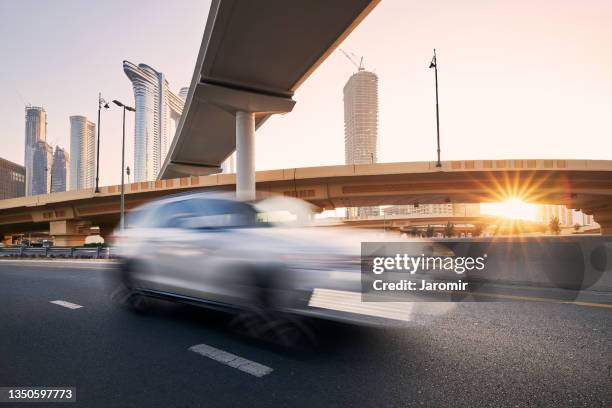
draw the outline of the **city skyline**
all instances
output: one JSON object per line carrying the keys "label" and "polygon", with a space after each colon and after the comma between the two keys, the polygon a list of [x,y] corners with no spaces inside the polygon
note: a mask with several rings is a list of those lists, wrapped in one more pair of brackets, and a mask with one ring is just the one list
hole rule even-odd
{"label": "city skyline", "polygon": [[[341,46],[347,50],[359,53],[380,78],[380,161],[435,160],[435,116],[432,72],[427,69],[433,46],[439,51],[442,159],[514,158],[521,157],[609,159],[609,149],[597,149],[593,146],[608,146],[612,125],[604,119],[610,107],[612,56],[588,50],[604,47],[609,29],[604,22],[612,15],[612,6],[601,1],[578,6],[569,2],[556,3],[555,13],[549,13],[552,2],[531,10],[527,1],[519,1],[501,11],[479,0],[460,7],[447,1],[437,5],[413,5],[384,0]],[[21,164],[23,147],[14,144],[23,134],[23,120],[14,113],[28,103],[44,105],[50,113],[49,136],[51,145],[68,146],[69,132],[63,118],[79,113],[95,118],[98,90],[108,99],[134,101],[119,65],[123,59],[143,61],[163,71],[176,85],[189,83],[209,3],[185,2],[162,16],[134,5],[117,3],[85,5],[61,1],[35,6],[29,2],[9,7],[0,5],[4,22],[0,48],[20,69],[9,68],[0,80],[10,97],[0,103],[0,117],[5,125],[0,137],[5,146],[3,157]],[[335,51],[295,95],[296,107],[290,115],[272,117],[257,133],[256,167],[260,169],[342,164],[342,85],[353,68],[344,57]],[[102,112],[101,143],[101,185],[117,183],[121,173],[118,165],[121,115],[117,108]],[[51,31],[48,14],[64,20],[85,11],[99,16],[82,29],[83,38],[74,38],[68,28]],[[16,25],[26,15],[50,34],[43,43]],[[68,51],[85,51],[94,43],[100,43],[92,57],[67,66]],[[35,74],[32,54],[47,60],[45,82]],[[147,27],[179,20],[176,31],[160,33]],[[109,46],[108,31],[124,31],[126,40]],[[137,11],[151,18],[152,24],[137,26],[131,23]],[[434,18],[446,28],[437,33],[429,29]],[[127,164],[132,167],[133,147],[127,143]],[[14,47],[9,38],[22,37],[22,47]],[[576,16],[570,29],[564,22],[567,15]],[[128,140],[135,125],[128,114]],[[118,18],[116,8],[124,10]],[[496,30],[489,29],[494,22]]]}

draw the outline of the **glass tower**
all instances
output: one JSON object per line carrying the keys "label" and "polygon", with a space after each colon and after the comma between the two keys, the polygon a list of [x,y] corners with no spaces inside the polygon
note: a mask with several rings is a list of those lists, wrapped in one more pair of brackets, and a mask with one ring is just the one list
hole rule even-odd
{"label": "glass tower", "polygon": [[[134,92],[135,104],[134,165],[134,178],[136,182],[155,179],[162,166],[183,109],[184,99],[170,91],[168,82],[163,73],[159,72],[145,64],[136,65],[128,61],[123,61],[123,70],[132,83]],[[182,90],[181,94],[186,96],[186,91]]]}

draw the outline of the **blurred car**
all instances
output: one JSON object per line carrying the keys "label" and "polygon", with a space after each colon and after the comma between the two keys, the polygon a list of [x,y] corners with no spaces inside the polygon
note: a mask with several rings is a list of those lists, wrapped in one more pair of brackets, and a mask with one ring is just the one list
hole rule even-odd
{"label": "blurred car", "polygon": [[332,227],[310,228],[313,217],[310,205],[300,200],[277,196],[251,203],[236,200],[226,195],[206,193],[191,193],[148,203],[132,213],[127,222],[127,229],[116,233],[122,265],[120,274],[124,302],[137,308],[142,302],[142,297],[153,297],[224,309],[279,311],[295,314],[313,314],[307,304],[315,288],[359,292],[361,287],[359,235]]}

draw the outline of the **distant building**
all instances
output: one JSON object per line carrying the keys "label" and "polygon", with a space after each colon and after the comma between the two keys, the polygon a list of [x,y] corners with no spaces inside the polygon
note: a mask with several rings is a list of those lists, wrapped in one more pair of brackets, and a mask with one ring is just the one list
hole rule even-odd
{"label": "distant building", "polygon": [[462,216],[467,217],[478,216],[482,215],[481,211],[481,207],[479,203],[452,203],[453,211],[453,216]]}
{"label": "distant building", "polygon": [[71,131],[70,146],[70,191],[94,188],[95,176],[96,152],[96,125],[84,116],[70,116]]}
{"label": "distant building", "polygon": [[[377,145],[378,141],[378,77],[373,73],[360,68],[358,72],[352,75],[343,88],[344,100],[345,157],[345,164],[370,164],[377,163],[378,159]],[[348,218],[376,216],[380,215],[380,207],[347,208],[347,214]]]}
{"label": "distant building", "polygon": [[593,215],[590,215],[586,214],[579,210],[571,210],[572,215],[572,219],[573,225],[586,226],[600,226],[594,220],[594,219]]}
{"label": "distant building", "polygon": [[51,168],[51,192],[63,192],[68,190],[70,175],[70,161],[68,153],[63,149],[58,146],[56,146],[53,156],[53,162]]}
{"label": "distant building", "polygon": [[360,68],[358,72],[352,75],[344,87],[344,116],[345,138],[345,164],[365,164],[376,163],[378,159],[377,145],[378,137],[378,77],[373,73]]}
{"label": "distant building", "polygon": [[561,226],[569,227],[577,224],[580,226],[598,226],[592,215],[588,215],[582,212],[583,211],[569,209],[565,206],[561,205],[538,205],[536,215],[536,220],[548,224],[553,217],[557,217]]}
{"label": "distant building", "polygon": [[0,158],[0,200],[25,196],[25,186],[26,172],[25,167],[4,159]]}
{"label": "distant building", "polygon": [[32,168],[32,173],[31,195],[35,195],[46,194],[50,192],[51,182],[51,168],[53,157],[53,149],[49,144],[44,141],[38,141],[34,149]]}
{"label": "distant building", "polygon": [[454,209],[454,205],[449,203],[450,204],[430,204],[408,205],[397,205],[384,208],[383,213],[387,216],[404,216],[408,217],[413,216],[451,216],[455,215]]}
{"label": "distant building", "polygon": [[171,143],[183,109],[184,99],[170,91],[168,82],[163,73],[159,72],[145,64],[136,65],[128,61],[123,61],[123,70],[132,83],[134,92],[135,104],[134,165],[134,181],[140,181],[155,180],[162,166]]}
{"label": "distant building", "polygon": [[[24,165],[26,173],[25,186],[25,196],[39,194],[33,191],[35,185],[39,187],[46,184],[46,180],[47,176],[45,172],[35,171],[34,166],[34,160],[35,152],[40,142],[46,142],[47,126],[47,121],[46,112],[43,107],[26,106],[25,111],[25,144]],[[35,190],[40,192],[40,189]]]}

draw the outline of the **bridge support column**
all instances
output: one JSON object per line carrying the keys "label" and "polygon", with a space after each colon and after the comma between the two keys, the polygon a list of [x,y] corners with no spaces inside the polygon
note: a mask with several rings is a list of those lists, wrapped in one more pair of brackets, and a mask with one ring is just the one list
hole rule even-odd
{"label": "bridge support column", "polygon": [[256,192],[255,165],[255,143],[256,115],[264,117],[269,115],[286,113],[291,111],[296,102],[291,99],[292,93],[275,94],[256,90],[238,89],[241,87],[230,87],[204,82],[197,85],[197,92],[200,102],[206,103],[221,109],[231,114],[235,119],[236,151],[237,155],[236,166],[236,188],[237,198],[244,200],[251,200],[255,198]]}
{"label": "bridge support column", "polygon": [[110,225],[105,224],[97,226],[99,227],[99,232],[100,236],[104,239],[104,243],[106,244],[110,244],[114,243],[114,238],[113,233],[117,226],[118,225]]}
{"label": "bridge support column", "polygon": [[254,113],[239,111],[236,114],[236,150],[237,154],[236,161],[236,191],[238,199],[247,201],[255,199],[256,193],[255,166],[255,118]]}
{"label": "bridge support column", "polygon": [[54,246],[83,246],[86,238],[89,234],[89,223],[81,221],[69,220],[63,220],[61,221],[51,221],[50,223],[49,234],[54,237]]}
{"label": "bridge support column", "polygon": [[600,209],[593,212],[594,220],[596,222],[600,225],[601,235],[612,235],[612,207]]}

